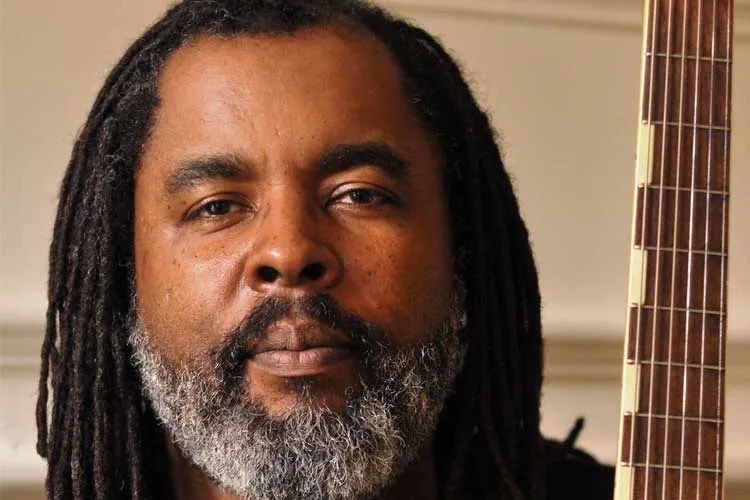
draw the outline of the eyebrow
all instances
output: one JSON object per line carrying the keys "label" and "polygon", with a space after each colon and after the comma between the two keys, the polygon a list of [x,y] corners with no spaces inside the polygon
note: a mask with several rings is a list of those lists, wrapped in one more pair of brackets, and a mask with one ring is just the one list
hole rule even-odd
{"label": "eyebrow", "polygon": [[[373,142],[351,144],[341,144],[326,152],[318,162],[318,171],[324,176],[330,176],[363,165],[371,165],[381,170],[390,177],[397,180],[403,179],[407,173],[407,165],[392,149],[383,143]],[[234,180],[247,180],[252,175],[252,169],[244,162],[235,155],[207,155],[190,158],[180,163],[178,167],[168,175],[165,183],[166,191],[172,195],[177,195],[194,188],[201,183],[217,179]]]}
{"label": "eyebrow", "polygon": [[319,162],[320,173],[326,177],[358,166],[371,165],[381,170],[390,177],[397,180],[403,179],[407,173],[407,164],[389,147],[383,143],[372,142],[338,145],[323,155]]}
{"label": "eyebrow", "polygon": [[173,171],[169,174],[165,182],[166,191],[173,195],[176,195],[193,188],[203,182],[216,179],[239,180],[247,180],[250,176],[250,168],[238,158],[232,155],[208,155],[191,158],[184,161]]}

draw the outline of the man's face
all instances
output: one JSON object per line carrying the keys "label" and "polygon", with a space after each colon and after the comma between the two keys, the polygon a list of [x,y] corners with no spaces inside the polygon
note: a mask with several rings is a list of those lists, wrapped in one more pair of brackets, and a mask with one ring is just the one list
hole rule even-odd
{"label": "man's face", "polygon": [[136,178],[135,209],[135,249],[138,328],[152,350],[175,373],[191,373],[240,394],[256,410],[279,420],[306,405],[335,413],[345,412],[354,396],[389,376],[370,365],[379,358],[362,354],[373,341],[388,347],[383,352],[414,351],[434,340],[439,331],[456,336],[450,311],[456,312],[449,223],[440,150],[407,101],[398,70],[386,48],[366,35],[327,28],[274,37],[200,38],[173,53],[163,70],[159,83],[160,101]]}

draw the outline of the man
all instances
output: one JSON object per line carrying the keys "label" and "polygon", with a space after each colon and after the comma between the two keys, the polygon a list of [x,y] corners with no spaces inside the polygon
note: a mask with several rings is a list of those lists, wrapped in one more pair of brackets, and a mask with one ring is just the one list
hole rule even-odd
{"label": "man", "polygon": [[[538,284],[527,235],[486,116],[478,107],[454,62],[430,35],[369,5],[347,0],[186,0],[173,8],[129,49],[107,80],[77,142],[63,183],[50,259],[49,306],[38,407],[39,453],[48,459],[47,491],[50,498],[331,499],[544,498],[546,454],[539,430],[541,347]],[[52,386],[51,419],[47,415],[48,383]]]}

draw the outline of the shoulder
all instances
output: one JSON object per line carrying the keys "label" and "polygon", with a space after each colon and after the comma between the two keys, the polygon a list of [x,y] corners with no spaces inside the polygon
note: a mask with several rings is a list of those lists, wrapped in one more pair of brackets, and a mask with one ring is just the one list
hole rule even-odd
{"label": "shoulder", "polygon": [[611,500],[613,496],[614,484],[614,467],[598,462],[590,455],[581,450],[548,440],[545,444],[546,458],[546,482],[547,500]]}

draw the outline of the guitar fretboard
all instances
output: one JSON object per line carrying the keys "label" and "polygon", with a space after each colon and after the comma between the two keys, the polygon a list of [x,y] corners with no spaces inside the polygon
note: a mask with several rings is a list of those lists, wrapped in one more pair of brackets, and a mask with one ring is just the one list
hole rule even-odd
{"label": "guitar fretboard", "polygon": [[632,238],[630,300],[626,336],[621,421],[616,488],[616,499],[722,499],[726,306],[727,232],[728,227],[732,0],[650,0],[645,5],[640,124]]}

